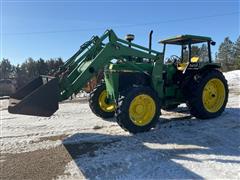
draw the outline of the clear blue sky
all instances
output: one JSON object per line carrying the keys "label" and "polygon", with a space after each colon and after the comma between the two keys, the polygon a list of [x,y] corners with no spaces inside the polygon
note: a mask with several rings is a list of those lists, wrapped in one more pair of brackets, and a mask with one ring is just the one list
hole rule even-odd
{"label": "clear blue sky", "polygon": [[9,58],[13,64],[21,63],[29,57],[36,59],[42,57],[43,59],[61,57],[66,59],[72,55],[79,47],[84,42],[90,38],[93,34],[100,35],[108,28],[113,28],[119,36],[123,38],[127,33],[131,33],[135,34],[135,38],[134,42],[146,46],[148,45],[148,34],[150,30],[154,30],[153,39],[153,48],[160,51],[163,48],[157,43],[160,39],[179,34],[191,34],[211,36],[217,43],[213,50],[216,51],[219,45],[227,35],[235,41],[239,35],[239,13],[240,9],[238,0],[191,0],[178,1],[169,0],[149,1],[145,0],[141,1],[116,1],[112,0],[106,1],[75,1],[31,0],[2,0],[1,5],[1,31],[1,58]]}

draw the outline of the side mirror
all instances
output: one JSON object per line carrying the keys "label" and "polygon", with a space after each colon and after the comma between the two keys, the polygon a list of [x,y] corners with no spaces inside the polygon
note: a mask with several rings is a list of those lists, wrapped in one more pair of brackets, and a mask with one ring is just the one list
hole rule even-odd
{"label": "side mirror", "polygon": [[212,46],[216,45],[216,42],[215,41],[211,41],[211,45],[214,45]]}

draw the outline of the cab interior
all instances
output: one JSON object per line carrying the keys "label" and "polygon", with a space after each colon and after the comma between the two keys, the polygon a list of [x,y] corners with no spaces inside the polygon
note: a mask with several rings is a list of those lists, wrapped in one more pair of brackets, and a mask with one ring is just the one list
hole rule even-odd
{"label": "cab interior", "polygon": [[[185,71],[188,65],[188,64],[193,63],[206,62],[210,62],[212,61],[211,56],[211,45],[215,45],[215,44],[214,40],[213,42],[210,37],[201,36],[189,35],[179,35],[174,37],[159,41],[163,44],[163,49],[164,59],[165,63],[173,63],[179,71]],[[175,48],[180,48],[180,52],[177,54],[172,55],[169,57],[165,57],[166,55],[166,51],[169,45],[174,45],[177,47]],[[201,49],[199,52],[199,49],[203,48],[204,45],[205,50],[205,54],[201,53]],[[196,47],[198,47],[198,53],[194,52],[194,47],[196,51]]]}

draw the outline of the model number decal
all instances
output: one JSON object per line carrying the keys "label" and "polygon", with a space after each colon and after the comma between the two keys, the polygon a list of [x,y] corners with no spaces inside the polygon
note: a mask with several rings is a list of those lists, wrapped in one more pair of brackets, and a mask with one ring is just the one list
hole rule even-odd
{"label": "model number decal", "polygon": [[189,66],[189,68],[197,68],[201,65],[198,63],[190,63]]}

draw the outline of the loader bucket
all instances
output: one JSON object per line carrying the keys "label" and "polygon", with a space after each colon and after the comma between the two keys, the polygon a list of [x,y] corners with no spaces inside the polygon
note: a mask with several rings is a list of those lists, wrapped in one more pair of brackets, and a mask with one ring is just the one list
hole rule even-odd
{"label": "loader bucket", "polygon": [[10,96],[8,110],[9,113],[18,114],[28,115],[41,116],[48,117],[58,110],[58,109],[59,87],[57,78],[46,76],[40,76]]}

